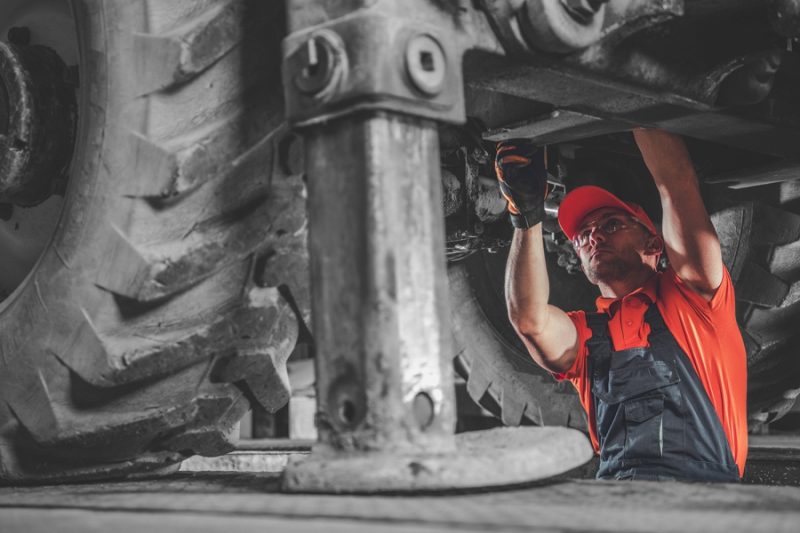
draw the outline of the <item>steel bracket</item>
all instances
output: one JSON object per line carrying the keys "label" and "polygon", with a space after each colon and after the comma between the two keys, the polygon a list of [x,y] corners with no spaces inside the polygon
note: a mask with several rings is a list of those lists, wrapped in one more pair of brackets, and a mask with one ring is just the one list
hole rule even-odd
{"label": "steel bracket", "polygon": [[513,56],[526,55],[538,55],[542,53],[567,54],[598,44],[607,45],[617,42],[640,30],[673,17],[682,15],[684,11],[684,0],[663,0],[656,2],[649,0],[608,0],[597,5],[596,12],[591,16],[591,20],[573,20],[564,2],[560,0],[479,0],[480,7],[487,15],[493,29],[505,48],[506,53]]}
{"label": "steel bracket", "polygon": [[382,13],[373,9],[365,9],[325,24],[295,32],[284,39],[284,83],[287,119],[294,127],[305,127],[366,110],[389,111],[451,123],[462,123],[466,120],[461,63],[461,52],[456,44],[455,32],[447,24],[438,26]]}

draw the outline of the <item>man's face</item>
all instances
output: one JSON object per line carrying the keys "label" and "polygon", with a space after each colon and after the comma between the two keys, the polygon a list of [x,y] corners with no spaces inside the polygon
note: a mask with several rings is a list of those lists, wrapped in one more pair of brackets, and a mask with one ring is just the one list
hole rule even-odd
{"label": "man's face", "polygon": [[631,271],[641,268],[644,263],[654,269],[658,257],[654,250],[656,246],[653,242],[654,236],[639,222],[626,212],[613,208],[601,208],[588,214],[581,224],[574,240],[573,244],[580,260],[582,269],[591,283],[610,282],[624,279]]}

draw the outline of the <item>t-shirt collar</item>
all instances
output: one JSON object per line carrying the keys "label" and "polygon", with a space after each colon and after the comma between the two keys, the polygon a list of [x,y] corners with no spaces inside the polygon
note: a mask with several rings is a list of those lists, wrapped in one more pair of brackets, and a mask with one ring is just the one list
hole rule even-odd
{"label": "t-shirt collar", "polygon": [[619,303],[624,300],[632,298],[637,298],[648,304],[655,302],[657,295],[657,285],[658,275],[654,274],[649,278],[645,284],[626,295],[619,298],[608,298],[600,296],[596,300],[597,311],[606,313],[610,315],[614,313],[618,307]]}

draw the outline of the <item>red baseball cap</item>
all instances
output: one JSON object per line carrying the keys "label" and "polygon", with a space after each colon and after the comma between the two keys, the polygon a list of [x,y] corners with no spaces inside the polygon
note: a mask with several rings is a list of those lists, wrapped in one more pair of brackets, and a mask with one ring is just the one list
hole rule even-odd
{"label": "red baseball cap", "polygon": [[598,209],[608,207],[618,209],[629,214],[638,220],[654,235],[660,234],[654,224],[642,207],[634,203],[625,202],[603,188],[589,185],[576,188],[566,195],[560,205],[558,212],[558,220],[562,230],[569,239],[573,239],[585,217],[590,213]]}

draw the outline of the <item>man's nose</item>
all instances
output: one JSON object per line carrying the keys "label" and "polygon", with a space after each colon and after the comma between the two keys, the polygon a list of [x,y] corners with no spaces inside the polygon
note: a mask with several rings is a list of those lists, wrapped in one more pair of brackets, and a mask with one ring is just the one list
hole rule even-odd
{"label": "man's nose", "polygon": [[597,226],[591,227],[589,238],[590,243],[594,246],[596,243],[605,241],[606,237],[605,232]]}

